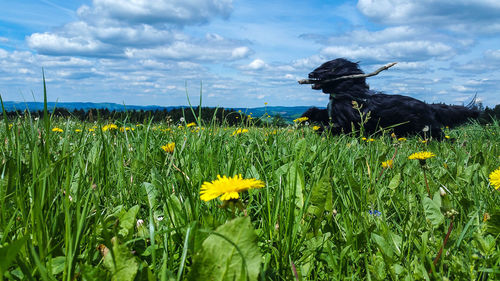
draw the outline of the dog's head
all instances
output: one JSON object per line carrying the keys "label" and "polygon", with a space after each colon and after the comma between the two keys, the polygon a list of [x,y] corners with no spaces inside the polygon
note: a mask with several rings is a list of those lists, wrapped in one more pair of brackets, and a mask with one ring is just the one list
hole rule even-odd
{"label": "dog's head", "polygon": [[323,81],[334,79],[345,76],[357,74],[364,74],[364,72],[359,68],[358,64],[342,58],[338,58],[324,63],[309,74],[309,79],[318,81],[312,85],[312,89],[318,90],[322,89],[324,93],[334,93],[337,91],[342,90],[342,88],[354,83],[360,85],[365,85],[365,78],[348,79],[342,80],[338,80],[331,82],[326,83]]}

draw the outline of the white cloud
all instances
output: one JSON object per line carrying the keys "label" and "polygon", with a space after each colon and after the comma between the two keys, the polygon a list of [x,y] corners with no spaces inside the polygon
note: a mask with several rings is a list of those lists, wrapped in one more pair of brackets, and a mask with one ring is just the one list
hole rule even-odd
{"label": "white cloud", "polygon": [[492,0],[468,0],[454,1],[432,0],[413,1],[401,0],[359,0],[357,6],[361,13],[373,20],[380,23],[394,25],[401,25],[416,24],[438,28],[442,28],[457,32],[473,32],[496,33],[500,32],[500,25],[498,22],[498,16],[500,13],[500,2]]}
{"label": "white cloud", "polygon": [[46,33],[35,33],[27,38],[27,42],[30,47],[36,49],[40,54],[55,55],[68,55],[91,56],[98,56],[103,54],[110,55],[113,53],[112,48],[95,39],[82,36],[67,37],[56,34]]}
{"label": "white cloud", "polygon": [[174,24],[181,25],[206,23],[211,19],[217,17],[228,18],[232,10],[232,0],[130,0],[93,0],[93,7],[83,6],[78,10],[78,15],[82,18],[88,21],[98,20],[102,17],[117,21],[131,23],[158,24]]}
{"label": "white cloud", "polygon": [[256,59],[249,63],[246,68],[252,70],[260,70],[268,67],[268,66],[263,60],[259,59]]}

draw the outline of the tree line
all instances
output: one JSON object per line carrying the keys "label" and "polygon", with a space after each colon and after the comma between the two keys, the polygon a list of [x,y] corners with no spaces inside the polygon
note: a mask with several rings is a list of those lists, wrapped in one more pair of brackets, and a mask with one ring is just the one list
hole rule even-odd
{"label": "tree line", "polygon": [[[269,118],[258,116],[253,116],[231,109],[207,107],[196,108],[175,108],[170,110],[166,109],[146,110],[124,110],[94,109],[85,110],[81,109],[76,109],[71,111],[65,108],[56,108],[50,111],[51,116],[59,118],[75,118],[81,121],[87,121],[91,122],[98,121],[116,122],[147,123],[151,121],[156,122],[164,122],[174,124],[178,124],[180,120],[186,123],[196,122],[198,117],[205,123],[215,122],[217,124],[223,124],[231,126],[235,126],[243,124],[251,124],[257,126],[270,123],[279,126],[287,125],[287,121],[278,114]],[[479,123],[484,124],[490,123],[494,120],[500,120],[500,103],[493,108],[485,107],[479,104],[480,115],[478,119]],[[43,111],[39,110],[30,112],[27,110],[22,111],[17,110],[6,112],[7,118],[12,119],[22,116],[30,116],[33,118],[43,118]]]}
{"label": "tree line", "polygon": [[[253,117],[244,113],[231,109],[207,107],[196,108],[175,108],[170,110],[166,109],[144,110],[124,110],[94,109],[85,110],[81,109],[75,109],[71,111],[65,108],[56,108],[48,113],[54,118],[74,118],[82,121],[95,122],[93,121],[114,122],[147,123],[151,121],[156,122],[164,122],[172,124],[197,122],[200,118],[205,123],[215,122],[217,124],[224,124],[232,126],[244,124],[261,125],[262,121],[257,117]],[[6,112],[7,118],[12,119],[23,116],[29,116],[32,118],[43,118],[43,110],[31,111],[26,110],[22,111],[16,110]],[[3,115],[0,115],[0,119],[2,119]]]}

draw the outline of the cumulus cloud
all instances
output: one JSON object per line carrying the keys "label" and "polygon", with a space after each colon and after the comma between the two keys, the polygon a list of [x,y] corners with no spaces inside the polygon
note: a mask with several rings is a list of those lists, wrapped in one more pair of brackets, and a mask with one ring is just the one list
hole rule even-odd
{"label": "cumulus cloud", "polygon": [[498,16],[500,13],[500,2],[492,0],[473,0],[453,1],[431,0],[414,1],[400,0],[359,0],[357,6],[360,11],[370,19],[382,24],[397,25],[417,24],[437,28],[442,28],[457,32],[471,32],[496,33],[500,32],[500,23],[498,23]]}
{"label": "cumulus cloud", "polygon": [[102,20],[98,18],[106,18],[112,20],[130,23],[151,24],[170,24],[185,25],[206,23],[212,18],[217,17],[228,18],[232,10],[232,0],[144,0],[140,1],[128,0],[94,0],[92,8],[85,5],[78,9],[78,15],[87,21]]}
{"label": "cumulus cloud", "polygon": [[94,0],[91,6],[81,6],[77,13],[79,21],[71,22],[52,32],[34,33],[26,38],[28,45],[40,54],[56,56],[111,57],[138,58],[149,56],[153,58],[178,60],[183,59],[206,61],[223,60],[236,60],[245,58],[252,54],[252,50],[242,42],[225,38],[217,34],[208,34],[203,38],[191,38],[182,31],[183,26],[204,24],[215,18],[228,18],[232,10],[232,0],[144,0],[140,1],[128,0]]}

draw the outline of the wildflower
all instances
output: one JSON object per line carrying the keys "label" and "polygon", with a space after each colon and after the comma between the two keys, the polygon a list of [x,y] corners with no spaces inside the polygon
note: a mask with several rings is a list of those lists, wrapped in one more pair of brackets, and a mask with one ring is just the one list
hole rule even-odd
{"label": "wildflower", "polygon": [[392,168],[393,166],[393,160],[388,160],[383,162],[382,161],[381,166],[384,168]]}
{"label": "wildflower", "polygon": [[500,186],[500,166],[499,168],[492,172],[489,176],[489,180],[492,186],[497,190],[499,190]]}
{"label": "wildflower", "polygon": [[419,160],[421,167],[423,171],[425,184],[426,186],[429,198],[431,198],[431,195],[429,186],[427,180],[426,172],[426,168],[425,163],[426,165],[426,159],[436,156],[432,152],[428,152],[426,151],[424,152],[419,152],[411,154],[408,158],[409,159],[415,159]]}
{"label": "wildflower", "polygon": [[398,141],[402,142],[408,140],[406,138],[402,137],[397,139],[399,140]]}
{"label": "wildflower", "polygon": [[381,212],[377,210],[369,210],[369,214],[375,216],[380,216],[381,214]]}
{"label": "wildflower", "polygon": [[173,142],[171,143],[169,143],[163,146],[160,147],[166,152],[169,153],[173,153],[175,148],[175,143]]}
{"label": "wildflower", "polygon": [[366,141],[368,139],[366,137],[362,137],[361,140]]}
{"label": "wildflower", "polygon": [[269,103],[266,102],[263,104],[267,105]]}
{"label": "wildflower", "polygon": [[75,132],[82,132],[82,130],[80,129],[75,129]]}
{"label": "wildflower", "polygon": [[118,126],[114,124],[110,124],[106,125],[102,127],[102,131],[114,130],[118,129]]}
{"label": "wildflower", "polygon": [[372,142],[376,140],[372,138],[371,138],[370,139],[366,139],[367,142]]}
{"label": "wildflower", "polygon": [[90,132],[94,132],[96,130],[93,128],[89,128],[88,131]]}
{"label": "wildflower", "polygon": [[426,140],[421,140],[420,142],[424,144],[428,142],[427,138]]}
{"label": "wildflower", "polygon": [[313,129],[315,131],[319,130],[321,127],[319,126],[313,126],[312,130]]}
{"label": "wildflower", "polygon": [[188,124],[185,126],[188,127],[196,126],[196,123],[194,122],[192,122]]}
{"label": "wildflower", "polygon": [[488,221],[491,217],[489,213],[485,212],[483,216],[483,222],[484,222]]}
{"label": "wildflower", "polygon": [[61,128],[55,127],[51,130],[54,132],[63,132],[63,130]]}
{"label": "wildflower", "polygon": [[411,155],[407,158],[411,160],[416,159],[421,160],[425,160],[429,158],[431,158],[435,156],[436,155],[431,152],[427,152],[428,151],[424,152],[419,152],[411,154]]}
{"label": "wildflower", "polygon": [[293,122],[295,123],[299,123],[309,120],[309,118],[307,117],[299,117],[301,118],[294,119]]}
{"label": "wildflower", "polygon": [[263,181],[252,178],[253,179],[243,179],[241,174],[231,177],[222,176],[218,175],[216,180],[209,182],[204,182],[201,187],[200,192],[200,199],[204,201],[209,201],[220,196],[221,201],[226,201],[239,198],[238,192],[246,191],[246,190],[254,188],[261,188],[265,185]]}
{"label": "wildflower", "polygon": [[450,136],[446,135],[445,136],[446,139],[450,139]]}
{"label": "wildflower", "polygon": [[238,129],[232,133],[232,136],[237,135],[239,134],[248,132],[248,129],[240,129],[242,128]]}

